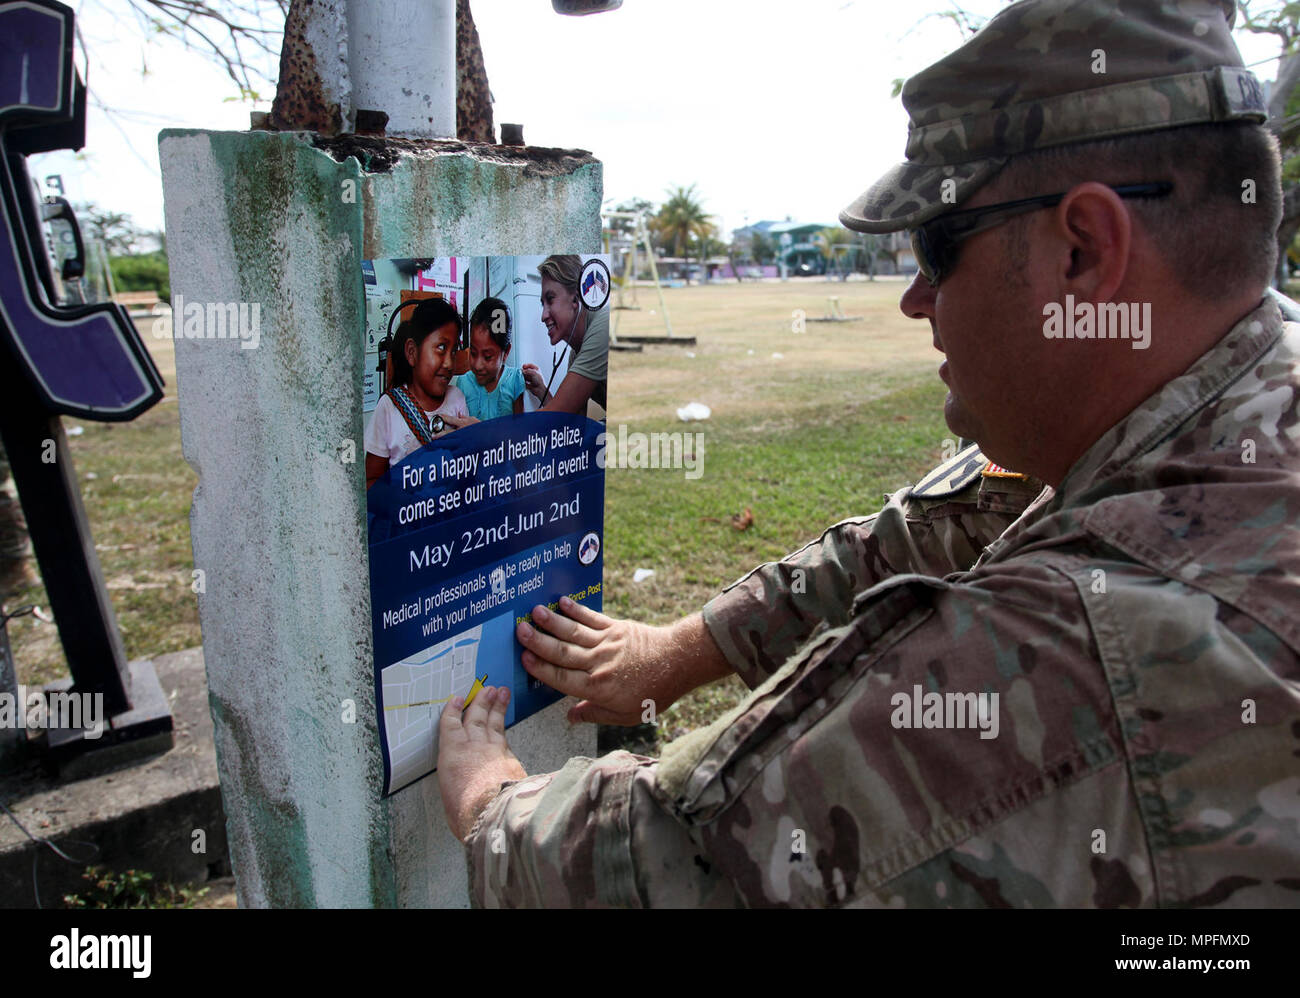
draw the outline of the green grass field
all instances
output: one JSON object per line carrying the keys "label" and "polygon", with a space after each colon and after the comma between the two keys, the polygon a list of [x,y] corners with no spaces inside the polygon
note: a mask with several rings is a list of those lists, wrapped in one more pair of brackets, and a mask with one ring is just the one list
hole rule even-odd
{"label": "green grass field", "polygon": [[[944,392],[927,324],[904,319],[896,305],[904,285],[898,281],[833,283],[810,278],[782,283],[709,285],[664,291],[674,333],[698,338],[695,347],[647,346],[642,353],[613,352],[610,359],[609,426],[644,432],[703,432],[703,475],[688,481],[683,470],[610,468],[607,473],[604,606],[610,614],[663,624],[694,610],[755,564],[783,556],[843,517],[874,511],[886,493],[914,480],[939,461],[946,430],[941,414]],[[168,383],[168,399],[131,424],[82,424],[84,432],[70,439],[99,556],[129,657],[155,655],[197,645],[201,641],[191,575],[188,512],[196,477],[181,456],[171,341],[146,338]],[[9,625],[21,682],[36,684],[67,673],[56,629],[27,615]],[[736,679],[698,691],[661,716],[660,740],[673,738],[732,706],[744,690]],[[617,312],[617,330],[624,335],[662,335],[665,327],[653,287],[638,289],[640,310]],[[792,333],[794,309],[802,309],[810,320],[825,314],[829,295],[838,295],[843,312],[863,320],[845,323],[808,323],[803,334]],[[711,419],[689,424],[678,421],[675,409],[693,400],[711,406]],[[6,597],[7,606],[46,601],[39,582]],[[731,516],[749,508],[754,525],[741,533],[731,526]],[[631,581],[636,568],[653,569],[654,576],[640,585]]]}

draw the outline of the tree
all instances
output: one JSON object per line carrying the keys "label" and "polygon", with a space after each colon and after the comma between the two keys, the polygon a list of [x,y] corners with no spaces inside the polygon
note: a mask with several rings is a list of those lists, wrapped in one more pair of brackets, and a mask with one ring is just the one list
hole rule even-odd
{"label": "tree", "polygon": [[657,236],[672,248],[672,256],[683,257],[693,240],[706,240],[714,234],[715,228],[709,220],[702,203],[695,192],[695,184],[688,187],[678,186],[668,189],[669,198],[654,216],[652,226]]}
{"label": "tree", "polygon": [[[639,211],[650,217],[654,207],[653,203],[647,200],[639,198],[631,198],[623,201],[614,206],[611,211],[625,213],[635,213]],[[629,236],[634,235],[634,219],[614,218],[609,220],[608,227],[612,233]]]}
{"label": "tree", "polygon": [[702,262],[710,257],[724,255],[729,252],[729,245],[717,237],[717,226],[710,221],[706,232],[697,238],[697,248]]}
{"label": "tree", "polygon": [[775,258],[776,249],[771,239],[761,232],[754,232],[750,239],[750,255],[754,262],[760,265],[772,263]]}
{"label": "tree", "polygon": [[[948,22],[957,27],[964,42],[976,33],[987,22],[988,18],[968,12],[955,0],[951,0],[952,10],[932,12],[919,19],[905,35],[910,33],[932,18]],[[899,98],[906,79],[901,77],[892,79],[891,97]],[[1006,0],[1008,4],[1014,0]]]}
{"label": "tree", "polygon": [[710,221],[707,231],[697,240],[698,256],[704,276],[708,277],[708,262],[710,258],[722,256],[726,257],[738,282],[741,281],[736,265],[736,261],[731,253],[729,244],[718,238],[718,227]]}
{"label": "tree", "polygon": [[123,256],[133,253],[139,235],[132,222],[130,215],[111,211],[102,211],[93,203],[86,203],[75,207],[78,220],[84,228],[84,235],[87,240],[101,243],[109,256]]}
{"label": "tree", "polygon": [[122,256],[114,256],[109,259],[114,285],[119,292],[156,291],[161,301],[170,300],[169,270],[167,258],[163,252],[155,251],[150,253]]}
{"label": "tree", "polygon": [[196,48],[223,67],[238,88],[240,99],[258,100],[263,98],[256,83],[273,84],[274,80],[257,65],[269,56],[271,66],[278,62],[281,38],[288,13],[289,0],[221,0],[215,3],[204,0],[126,0],[127,8],[146,32],[176,39],[188,48]]}

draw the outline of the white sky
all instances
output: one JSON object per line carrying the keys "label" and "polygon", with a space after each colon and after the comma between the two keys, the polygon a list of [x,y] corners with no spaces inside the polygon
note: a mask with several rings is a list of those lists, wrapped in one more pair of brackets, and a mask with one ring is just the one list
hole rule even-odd
{"label": "white sky", "polygon": [[[839,210],[902,157],[907,118],[890,88],[893,78],[910,76],[961,43],[959,32],[945,19],[920,20],[928,12],[950,9],[946,0],[629,0],[617,11],[581,18],[559,17],[547,0],[472,0],[498,123],[522,122],[528,144],[587,148],[603,161],[607,203],[637,196],[660,203],[669,185],[695,183],[707,210],[721,217],[724,232],[768,217],[834,224]],[[33,157],[32,175],[61,172],[71,200],[130,214],[139,229],[161,229],[163,216],[156,133],[164,126],[246,130],[250,110],[270,107],[234,101],[235,85],[212,60],[169,39],[147,40],[123,0],[73,0],[89,56],[91,98],[85,151]],[[1238,35],[1246,63],[1272,58],[1277,44],[1265,37]],[[1004,5],[998,0],[967,0],[970,11],[989,15]],[[1268,61],[1253,68],[1261,79],[1272,79],[1276,65]],[[95,100],[120,112],[110,117],[93,105]],[[266,68],[274,79],[275,59]]]}

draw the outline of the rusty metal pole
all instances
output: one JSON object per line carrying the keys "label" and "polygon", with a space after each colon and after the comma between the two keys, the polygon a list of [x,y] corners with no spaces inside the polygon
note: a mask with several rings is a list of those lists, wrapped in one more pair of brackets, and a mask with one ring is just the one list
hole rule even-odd
{"label": "rusty metal pole", "polygon": [[410,138],[456,138],[456,0],[347,0],[348,64],[354,108],[381,110],[388,115],[386,135]]}
{"label": "rusty metal pole", "polygon": [[309,131],[328,137],[349,133],[379,134],[416,139],[454,138],[456,134],[456,0],[293,0],[286,22],[276,97],[270,115],[271,126],[280,131]]}

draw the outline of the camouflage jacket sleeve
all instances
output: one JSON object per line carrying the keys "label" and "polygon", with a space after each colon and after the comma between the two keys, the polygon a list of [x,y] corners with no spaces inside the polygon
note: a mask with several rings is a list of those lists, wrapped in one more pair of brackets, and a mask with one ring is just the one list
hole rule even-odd
{"label": "camouflage jacket sleeve", "polygon": [[970,569],[988,543],[998,537],[1043,490],[1042,482],[995,468],[973,444],[922,478],[918,484],[893,495],[882,510],[874,515],[848,519],[829,528],[819,539],[779,561],[760,565],[706,604],[702,614],[709,631],[733,669],[751,689],[756,686],[788,659],[822,623],[834,627],[845,623],[855,594],[901,572],[941,577]]}
{"label": "camouflage jacket sleeve", "polygon": [[619,751],[594,760],[574,757],[559,772],[537,775],[507,785],[483,812],[466,842],[471,902],[476,907],[630,907],[653,906],[728,907],[738,904],[734,890],[703,858],[684,828],[655,798],[656,760]]}

